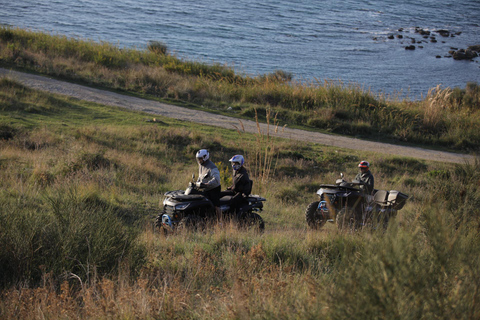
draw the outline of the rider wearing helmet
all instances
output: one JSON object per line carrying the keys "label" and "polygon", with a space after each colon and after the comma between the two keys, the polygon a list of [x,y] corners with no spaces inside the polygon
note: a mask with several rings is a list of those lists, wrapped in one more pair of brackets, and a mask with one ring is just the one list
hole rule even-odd
{"label": "rider wearing helmet", "polygon": [[235,155],[229,160],[232,166],[233,172],[233,185],[227,188],[227,190],[230,190],[232,195],[233,195],[230,204],[231,208],[235,210],[238,214],[237,209],[239,208],[246,202],[245,198],[250,194],[252,186],[252,182],[249,178],[248,172],[244,166],[244,157],[241,155]]}
{"label": "rider wearing helmet", "polygon": [[219,207],[219,201],[221,189],[220,180],[220,173],[217,167],[209,158],[209,152],[205,149],[200,149],[196,154],[196,158],[199,165],[199,175],[196,184],[196,186],[202,190],[205,196],[211,200],[215,207]]}
{"label": "rider wearing helmet", "polygon": [[360,187],[360,188],[365,190],[367,194],[371,195],[373,193],[374,187],[374,179],[373,175],[369,169],[370,165],[369,162],[365,161],[361,161],[358,166],[359,167],[361,172],[360,172],[356,175],[355,180],[357,180],[363,183]]}

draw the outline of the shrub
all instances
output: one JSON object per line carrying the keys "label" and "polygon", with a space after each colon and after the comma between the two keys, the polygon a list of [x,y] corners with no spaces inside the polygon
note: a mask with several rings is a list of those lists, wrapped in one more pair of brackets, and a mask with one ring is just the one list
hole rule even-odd
{"label": "shrub", "polygon": [[[14,201],[3,203],[0,213],[0,221],[3,230],[0,234],[0,287],[21,281],[33,284],[38,284],[44,272],[51,272],[57,276],[67,273],[73,273],[85,281],[94,276],[114,272],[121,262],[126,260],[131,252],[139,252],[135,245],[134,234],[128,231],[117,218],[111,206],[104,202],[98,200],[98,196],[89,194],[81,195],[75,187],[61,188],[46,194],[43,201],[37,200],[37,207],[25,208],[19,203]],[[136,261],[131,261],[131,265],[135,267]]]}
{"label": "shrub", "polygon": [[167,53],[167,45],[159,41],[149,41],[147,47],[148,50],[156,54],[162,55],[166,55]]}

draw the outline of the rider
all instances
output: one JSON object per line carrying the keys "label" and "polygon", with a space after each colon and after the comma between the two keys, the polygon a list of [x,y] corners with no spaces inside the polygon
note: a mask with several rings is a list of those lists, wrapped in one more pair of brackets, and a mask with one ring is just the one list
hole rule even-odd
{"label": "rider", "polygon": [[369,169],[370,165],[368,161],[362,161],[358,164],[358,168],[359,166],[361,172],[359,172],[354,179],[363,182],[363,183],[360,187],[360,188],[365,190],[367,194],[371,195],[373,193],[374,187],[374,179],[373,175]]}
{"label": "rider", "polygon": [[249,178],[248,172],[244,166],[244,157],[241,155],[235,155],[229,160],[232,166],[233,172],[233,185],[227,188],[227,190],[230,190],[232,195],[233,195],[230,204],[231,208],[238,214],[237,210],[246,202],[245,198],[250,194],[252,187],[252,182]]}
{"label": "rider", "polygon": [[209,158],[209,152],[205,149],[200,149],[196,154],[196,158],[199,165],[199,175],[196,184],[197,187],[201,189],[206,197],[211,200],[215,208],[217,214],[219,214],[219,202],[221,189],[220,178],[220,173],[217,167]]}

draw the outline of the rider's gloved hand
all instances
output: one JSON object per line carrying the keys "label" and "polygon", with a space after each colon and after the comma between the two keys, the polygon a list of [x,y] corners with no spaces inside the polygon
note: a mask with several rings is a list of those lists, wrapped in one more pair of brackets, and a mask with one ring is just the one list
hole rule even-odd
{"label": "rider's gloved hand", "polygon": [[196,182],[196,187],[199,188],[204,188],[207,186],[205,184],[200,182]]}

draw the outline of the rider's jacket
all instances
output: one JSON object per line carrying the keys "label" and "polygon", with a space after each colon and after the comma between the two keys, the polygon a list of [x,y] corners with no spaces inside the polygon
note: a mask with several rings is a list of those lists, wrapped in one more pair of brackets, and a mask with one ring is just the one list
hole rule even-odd
{"label": "rider's jacket", "polygon": [[235,171],[235,172],[233,176],[233,185],[230,189],[234,191],[236,194],[240,194],[243,196],[248,196],[250,193],[252,188],[248,173],[246,169],[242,166],[239,170]]}
{"label": "rider's jacket", "polygon": [[199,174],[198,179],[197,181],[202,183],[206,185],[205,186],[204,191],[208,191],[215,188],[220,186],[220,173],[218,169],[212,161],[208,160],[203,163],[204,164],[199,165]]}
{"label": "rider's jacket", "polygon": [[364,173],[358,173],[355,179],[361,181],[365,183],[365,185],[362,185],[359,187],[366,190],[367,194],[372,194],[374,189],[374,178],[372,173],[369,170]]}

